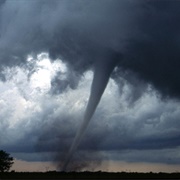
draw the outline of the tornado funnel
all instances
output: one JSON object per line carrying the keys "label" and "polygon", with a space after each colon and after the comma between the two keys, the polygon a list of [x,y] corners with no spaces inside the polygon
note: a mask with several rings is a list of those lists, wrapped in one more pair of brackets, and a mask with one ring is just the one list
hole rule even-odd
{"label": "tornado funnel", "polygon": [[90,95],[89,99],[84,116],[83,122],[82,123],[76,134],[75,138],[71,146],[66,159],[63,166],[62,171],[66,171],[67,169],[68,164],[72,157],[79,144],[88,125],[95,111],[97,106],[100,101],[102,95],[106,87],[110,76],[120,57],[116,53],[114,54],[111,53],[111,55],[109,59],[107,61],[107,56],[104,61],[98,61],[98,62],[95,67],[94,72],[93,82],[92,82]]}

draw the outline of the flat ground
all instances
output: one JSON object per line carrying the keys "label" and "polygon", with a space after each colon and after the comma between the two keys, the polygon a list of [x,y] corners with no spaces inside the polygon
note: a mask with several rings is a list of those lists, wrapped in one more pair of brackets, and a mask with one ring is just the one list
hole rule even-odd
{"label": "flat ground", "polygon": [[58,179],[100,179],[180,179],[180,173],[125,173],[127,172],[113,173],[102,172],[98,171],[100,172],[67,172],[69,173],[63,172],[44,172],[46,173],[36,172],[32,173],[28,172],[14,172],[4,173],[0,173],[0,179],[34,179],[32,180],[39,179],[49,179],[53,180]]}

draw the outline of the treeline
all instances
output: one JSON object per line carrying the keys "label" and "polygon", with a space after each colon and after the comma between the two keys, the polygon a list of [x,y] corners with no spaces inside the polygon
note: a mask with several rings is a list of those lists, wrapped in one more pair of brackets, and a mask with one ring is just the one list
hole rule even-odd
{"label": "treeline", "polygon": [[60,172],[52,171],[50,172],[6,172],[0,173],[0,179],[180,179],[180,173],[151,173],[153,172],[148,173],[144,173],[128,172],[120,172],[116,173],[104,172],[99,171],[97,172]]}

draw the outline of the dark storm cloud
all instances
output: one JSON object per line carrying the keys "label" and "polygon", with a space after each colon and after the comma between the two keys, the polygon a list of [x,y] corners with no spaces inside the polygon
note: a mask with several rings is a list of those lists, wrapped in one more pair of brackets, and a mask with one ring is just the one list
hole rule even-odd
{"label": "dark storm cloud", "polygon": [[23,1],[1,1],[1,24],[0,29],[1,39],[0,47],[1,51],[0,56],[1,62],[1,66],[6,65],[12,65],[19,64],[24,60],[27,55],[31,53],[35,54],[44,51],[49,52],[52,58],[60,57],[69,64],[72,68],[81,73],[92,66],[97,61],[103,58],[103,61],[106,61],[104,54],[109,49],[123,54],[123,61],[118,65],[124,69],[128,69],[136,74],[140,78],[152,84],[164,94],[171,96],[179,96],[180,88],[178,66],[179,68],[179,32],[180,28],[179,1],[170,1],[166,0],[160,1],[130,1],[132,0],[125,1],[121,0],[85,1],[78,0],[75,2],[73,1],[55,0],[51,2],[46,0],[30,1]]}
{"label": "dark storm cloud", "polygon": [[[179,44],[180,38],[179,34],[180,30],[180,2],[167,0],[158,1],[152,0],[91,0],[92,1],[82,0],[71,1],[63,0],[38,0],[34,1],[14,0],[7,0],[5,1],[0,1],[0,67],[20,65],[24,67],[26,62],[26,57],[30,54],[34,56],[42,52],[48,52],[52,59],[60,58],[67,64],[70,69],[66,78],[61,80],[62,73],[57,74],[52,81],[52,97],[70,88],[76,89],[83,73],[87,70],[93,70],[109,62],[118,54],[119,58],[114,72],[112,76],[119,86],[120,94],[125,92],[128,85],[129,94],[125,96],[126,101],[133,109],[149,88],[148,93],[154,88],[167,97],[179,97],[180,93],[180,75],[179,71],[180,61],[180,48]],[[89,132],[89,140],[85,139],[80,149],[118,150],[121,149],[151,149],[179,147],[179,134],[177,131],[179,124],[175,127],[171,127],[168,122],[178,123],[179,118],[175,115],[169,116],[161,112],[165,110],[160,109],[158,112],[146,114],[145,110],[142,116],[138,116],[134,119],[126,114],[127,117],[121,115],[115,119],[111,125],[102,121],[104,117],[99,114],[94,117],[101,122],[92,132]],[[55,145],[60,141],[63,148],[71,143],[75,130],[70,129],[75,125],[65,127],[58,124],[57,117],[47,118],[54,110],[49,107],[47,108],[42,106],[46,111],[35,118],[45,120],[52,120],[50,124],[44,124],[45,128],[40,127],[39,131],[35,128],[37,132],[36,136],[40,136],[39,141],[39,151],[55,151],[62,149]],[[151,130],[156,127],[155,131],[145,136],[143,128],[148,131],[149,125]],[[73,116],[67,117],[62,113],[61,120],[65,119],[66,124]],[[114,121],[125,121],[127,124],[120,123],[118,127]],[[52,130],[56,135],[57,139],[50,136]],[[120,95],[113,101],[121,101]],[[165,108],[171,115],[171,108],[167,107]],[[66,131],[71,134],[62,134]],[[164,127],[169,130],[164,132]],[[20,140],[25,143],[25,138]],[[118,106],[120,112],[122,106]],[[106,132],[113,132],[111,135]],[[33,132],[27,135],[32,136]],[[100,67],[100,72],[104,72]],[[130,124],[135,124],[132,128]],[[164,121],[161,122],[162,116]],[[135,122],[139,119],[138,123]]]}
{"label": "dark storm cloud", "polygon": [[180,22],[179,24],[180,16],[178,10],[180,6],[180,1],[149,1],[146,7],[146,11],[144,12],[144,16],[141,20],[139,24],[144,34],[144,38],[142,41],[140,37],[132,43],[135,44],[130,47],[128,54],[130,57],[125,60],[123,66],[128,69],[130,69],[138,74],[140,78],[151,83],[165,95],[174,96],[179,96],[180,89],[179,82],[180,77],[179,76],[178,68],[180,64],[179,46],[179,42]]}
{"label": "dark storm cloud", "polygon": [[174,164],[179,164],[179,162],[180,158],[178,154],[179,150],[180,149],[166,148],[168,149],[152,150],[121,150],[116,152],[114,151],[110,152],[111,156],[110,154],[111,159],[118,160],[120,160],[128,162],[144,162],[157,163]]}
{"label": "dark storm cloud", "polygon": [[[122,94],[124,93],[124,88],[127,84],[130,88],[129,87],[128,97],[127,95],[126,100],[129,104],[129,106],[133,106],[139,98],[143,96],[143,94],[147,91],[149,84],[142,79],[138,78],[137,74],[131,71],[127,70],[125,70],[119,67],[120,68],[115,69],[115,70],[112,75],[113,80],[114,79],[117,84],[119,88],[119,93]],[[151,90],[149,88],[149,94]]]}
{"label": "dark storm cloud", "polygon": [[52,94],[57,94],[61,93],[69,87],[72,89],[76,89],[78,85],[78,83],[81,77],[79,73],[77,73],[74,71],[68,71],[65,76],[67,77],[64,77],[64,73],[60,72],[59,71],[53,79],[52,79],[51,83],[52,87],[51,90]]}

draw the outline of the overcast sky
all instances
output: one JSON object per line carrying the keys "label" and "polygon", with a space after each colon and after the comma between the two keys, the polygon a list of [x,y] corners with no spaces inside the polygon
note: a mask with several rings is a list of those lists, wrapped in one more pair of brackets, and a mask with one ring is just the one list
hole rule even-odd
{"label": "overcast sky", "polygon": [[[9,152],[20,162],[42,162],[49,161],[54,162],[53,167],[61,166],[65,155],[72,143],[79,126],[82,122],[91,91],[91,86],[95,72],[100,79],[96,89],[102,88],[101,77],[108,77],[108,72],[113,68],[109,81],[97,108],[78,148],[71,161],[69,169],[78,170],[85,166],[90,170],[96,169],[104,162],[109,162],[111,167],[103,168],[105,170],[116,168],[118,161],[124,163],[131,168],[139,163],[139,172],[144,164],[148,167],[155,163],[161,170],[169,165],[171,171],[176,171],[180,163],[180,75],[179,71],[180,63],[180,33],[180,15],[179,11],[180,1],[176,0],[164,0],[160,1],[150,0],[78,0],[71,1],[63,0],[32,0],[28,1],[20,0],[0,0],[0,148]],[[116,60],[116,64],[111,63]]]}

